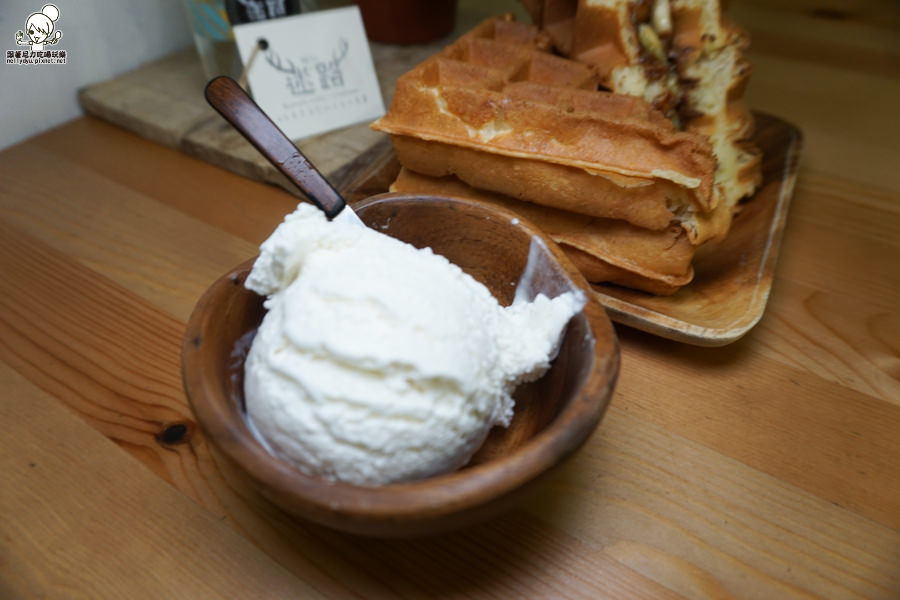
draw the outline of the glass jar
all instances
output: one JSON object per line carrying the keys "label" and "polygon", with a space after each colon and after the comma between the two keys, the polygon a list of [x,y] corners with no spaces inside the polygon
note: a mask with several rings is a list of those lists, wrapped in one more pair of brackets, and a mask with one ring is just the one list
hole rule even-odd
{"label": "glass jar", "polygon": [[206,77],[210,79],[219,75],[228,75],[236,79],[240,77],[243,68],[234,39],[232,25],[288,16],[312,11],[318,8],[318,0],[183,0],[189,23],[191,27],[196,48]]}

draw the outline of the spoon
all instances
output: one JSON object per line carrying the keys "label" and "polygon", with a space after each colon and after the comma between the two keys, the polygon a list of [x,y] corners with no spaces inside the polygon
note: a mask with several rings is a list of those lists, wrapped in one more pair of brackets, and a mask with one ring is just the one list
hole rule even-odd
{"label": "spoon", "polygon": [[269,117],[231,77],[220,76],[210,80],[205,89],[205,96],[209,104],[233,126],[282,173],[293,183],[331,220],[335,218],[365,226],[340,195]]}

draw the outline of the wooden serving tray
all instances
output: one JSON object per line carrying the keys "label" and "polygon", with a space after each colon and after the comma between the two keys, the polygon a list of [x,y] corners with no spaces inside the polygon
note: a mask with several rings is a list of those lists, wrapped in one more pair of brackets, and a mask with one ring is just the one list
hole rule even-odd
{"label": "wooden serving tray", "polygon": [[[763,185],[736,217],[727,238],[715,247],[701,249],[694,258],[695,277],[693,281],[672,296],[656,296],[610,284],[596,284],[592,287],[612,320],[665,338],[700,346],[722,346],[738,340],[762,318],[769,295],[790,200],[794,188],[803,135],[794,125],[771,115],[755,112],[756,125],[755,142],[763,152]],[[341,190],[350,202],[386,191],[401,168],[388,141],[384,140],[347,166],[349,183]]]}

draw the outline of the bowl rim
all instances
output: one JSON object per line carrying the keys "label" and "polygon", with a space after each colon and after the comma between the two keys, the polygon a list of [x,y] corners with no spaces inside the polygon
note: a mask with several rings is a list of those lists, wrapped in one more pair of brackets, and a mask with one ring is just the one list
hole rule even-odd
{"label": "bowl rim", "polygon": [[201,366],[203,332],[212,326],[210,307],[224,289],[241,285],[256,258],[251,258],[220,277],[202,294],[188,320],[182,346],[182,375],[185,392],[198,423],[209,441],[259,485],[283,499],[290,499],[296,514],[338,515],[382,521],[414,519],[427,520],[479,507],[511,493],[541,476],[576,451],[592,433],[608,407],[617,379],[620,360],[619,344],[611,323],[587,282],[558,246],[529,221],[506,209],[466,198],[428,195],[388,193],[370,197],[353,205],[358,208],[385,202],[414,199],[418,202],[442,202],[507,220],[512,226],[540,239],[574,286],[585,292],[586,304],[583,310],[594,344],[590,370],[580,392],[546,427],[511,454],[460,470],[416,481],[369,487],[330,481],[308,475],[283,460],[268,453],[247,428],[234,426],[228,399],[218,393],[212,380]]}

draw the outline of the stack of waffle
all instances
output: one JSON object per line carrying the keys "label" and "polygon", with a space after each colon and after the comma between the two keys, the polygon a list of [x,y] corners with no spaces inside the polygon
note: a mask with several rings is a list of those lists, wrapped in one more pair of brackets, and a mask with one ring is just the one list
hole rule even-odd
{"label": "stack of waffle", "polygon": [[709,137],[697,131],[681,131],[665,115],[644,98],[598,90],[603,77],[594,65],[551,54],[552,38],[535,26],[518,23],[505,16],[488,20],[399,79],[391,109],[372,127],[390,134],[403,171],[392,187],[393,191],[477,197],[510,207],[542,228],[561,245],[590,281],[616,283],[658,294],[670,294],[693,278],[691,262],[698,245],[725,236],[732,212],[723,209],[717,175],[717,159]]}

